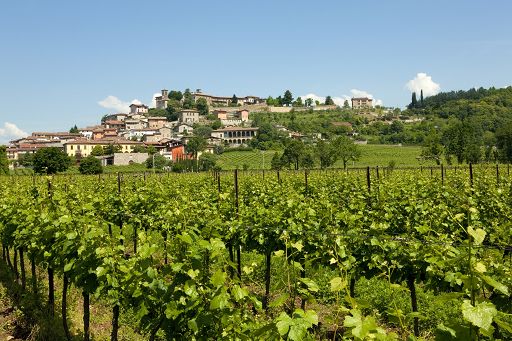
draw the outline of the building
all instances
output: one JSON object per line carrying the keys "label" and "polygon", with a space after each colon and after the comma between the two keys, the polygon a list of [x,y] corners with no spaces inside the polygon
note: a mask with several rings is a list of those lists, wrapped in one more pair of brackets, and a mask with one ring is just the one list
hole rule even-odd
{"label": "building", "polygon": [[144,129],[148,127],[148,125],[147,121],[140,119],[129,119],[125,120],[125,129],[128,130],[139,130]]}
{"label": "building", "polygon": [[259,128],[255,128],[249,127],[250,128],[238,127],[227,127],[220,129],[214,130],[211,134],[212,137],[221,138],[223,142],[235,146],[245,144],[251,139],[256,136]]}
{"label": "building", "polygon": [[144,145],[140,142],[127,140],[122,138],[113,138],[111,139],[93,140],[81,139],[73,140],[64,142],[64,149],[65,153],[69,156],[77,156],[86,157],[90,155],[92,151],[95,146],[106,147],[110,145],[115,145],[120,147],[122,153],[131,153],[134,147],[138,145]]}
{"label": "building", "polygon": [[125,129],[125,124],[124,120],[107,120],[102,124],[107,128],[117,129],[120,130]]}
{"label": "building", "polygon": [[199,113],[197,110],[191,109],[184,109],[178,112],[178,119],[180,123],[184,123],[191,124],[199,122]]}
{"label": "building", "polygon": [[147,114],[149,109],[149,107],[143,104],[139,104],[133,103],[130,106],[130,114]]}
{"label": "building", "polygon": [[148,124],[148,128],[154,129],[158,129],[162,128],[168,124],[167,118],[165,117],[155,116],[153,117],[149,117],[147,118]]}
{"label": "building", "polygon": [[[200,98],[204,98],[209,106],[228,106],[232,104],[233,97],[215,96],[209,95],[204,93],[198,88],[195,93],[193,91],[192,96],[195,102]],[[250,105],[264,103],[266,102],[266,100],[256,96],[247,96],[243,97],[237,98],[237,105]]]}
{"label": "building", "polygon": [[355,109],[363,109],[372,108],[373,106],[373,100],[372,98],[364,97],[361,97],[357,98],[353,98],[351,99],[352,103],[352,108]]}
{"label": "building", "polygon": [[102,166],[113,165],[118,166],[136,164],[140,164],[144,163],[148,159],[149,155],[148,153],[115,153],[112,155],[108,155],[96,157],[101,160]]}
{"label": "building", "polygon": [[187,134],[192,133],[194,129],[192,125],[187,123],[182,123],[174,127],[174,131],[179,134]]}
{"label": "building", "polygon": [[168,96],[168,90],[166,89],[162,89],[161,92],[161,96],[159,96],[155,97],[156,107],[158,109],[166,109],[168,104],[169,99]]}

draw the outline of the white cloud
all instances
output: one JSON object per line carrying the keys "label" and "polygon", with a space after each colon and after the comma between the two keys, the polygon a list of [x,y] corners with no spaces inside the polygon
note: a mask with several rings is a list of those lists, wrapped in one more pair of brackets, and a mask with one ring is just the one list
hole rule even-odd
{"label": "white cloud", "polygon": [[418,73],[415,78],[407,82],[406,86],[409,91],[419,93],[423,90],[424,97],[435,95],[439,93],[441,88],[439,84],[434,82],[431,76],[429,76],[425,73]]}
{"label": "white cloud", "polygon": [[130,104],[142,104],[142,102],[137,99],[132,100],[131,102],[126,102],[114,96],[110,95],[104,99],[98,102],[99,105],[107,109],[111,109],[116,112],[121,113],[126,113],[130,111],[130,107],[129,109]]}
{"label": "white cloud", "polygon": [[4,124],[0,129],[0,140],[4,141],[8,141],[8,140],[20,138],[28,136],[28,133],[24,131],[18,127],[14,124],[9,122],[4,122]]}
{"label": "white cloud", "polygon": [[160,96],[163,94],[159,93],[154,93],[152,97],[151,106],[151,107],[155,108],[156,106],[156,102],[155,98]]}
{"label": "white cloud", "polygon": [[[365,91],[356,89],[351,89],[350,91],[351,95],[331,96],[335,104],[342,107],[346,99],[351,105],[351,97],[366,97],[374,99],[374,105],[382,105],[382,100],[378,99],[375,99],[373,95]],[[313,93],[307,94],[308,95],[301,96],[303,100],[307,98],[311,98],[315,101],[318,100],[322,105],[325,101],[325,97],[317,95]]]}

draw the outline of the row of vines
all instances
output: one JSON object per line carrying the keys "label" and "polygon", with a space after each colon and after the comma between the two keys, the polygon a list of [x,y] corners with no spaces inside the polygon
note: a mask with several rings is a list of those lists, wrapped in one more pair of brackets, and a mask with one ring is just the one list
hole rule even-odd
{"label": "row of vines", "polygon": [[[510,295],[512,284],[512,184],[509,177],[488,169],[471,170],[459,168],[439,172],[412,170],[344,172],[340,171],[190,174],[93,176],[17,177],[0,178],[0,232],[3,260],[10,268],[24,290],[37,291],[36,267],[46,271],[49,314],[55,314],[54,280],[63,280],[62,305],[63,326],[67,337],[71,338],[66,316],[66,297],[69,286],[77,287],[83,295],[83,333],[85,341],[91,339],[89,300],[93,296],[112,308],[111,340],[118,340],[120,314],[131,314],[138,330],[150,340],[214,339],[219,340],[387,339],[512,339],[512,305]],[[363,279],[378,278],[390,288],[407,296],[410,303],[408,310],[401,309],[391,300],[383,317],[358,296],[357,283]],[[417,296],[418,288],[444,298],[457,313],[433,327],[426,324]]]}

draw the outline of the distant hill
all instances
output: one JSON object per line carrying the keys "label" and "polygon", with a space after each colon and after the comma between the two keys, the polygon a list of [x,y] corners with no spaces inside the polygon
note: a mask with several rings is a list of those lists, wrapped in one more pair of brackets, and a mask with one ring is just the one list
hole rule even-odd
{"label": "distant hill", "polygon": [[418,103],[418,108],[410,110],[415,113],[428,116],[435,116],[446,119],[454,117],[460,120],[475,119],[481,121],[482,127],[486,130],[493,131],[502,124],[512,120],[512,86],[505,88],[497,89],[493,87],[487,89],[481,88],[477,89],[473,88],[466,91],[461,90],[459,91],[443,92],[433,96],[424,99],[423,104]]}

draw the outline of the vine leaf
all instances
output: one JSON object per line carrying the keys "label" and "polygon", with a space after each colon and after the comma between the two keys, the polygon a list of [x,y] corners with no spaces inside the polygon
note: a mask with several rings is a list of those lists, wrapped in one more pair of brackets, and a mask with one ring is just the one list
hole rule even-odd
{"label": "vine leaf", "polygon": [[485,330],[489,330],[491,326],[493,319],[497,314],[497,311],[493,303],[486,302],[478,303],[474,307],[469,300],[465,300],[462,305],[462,312],[465,319],[472,324],[476,326]]}

